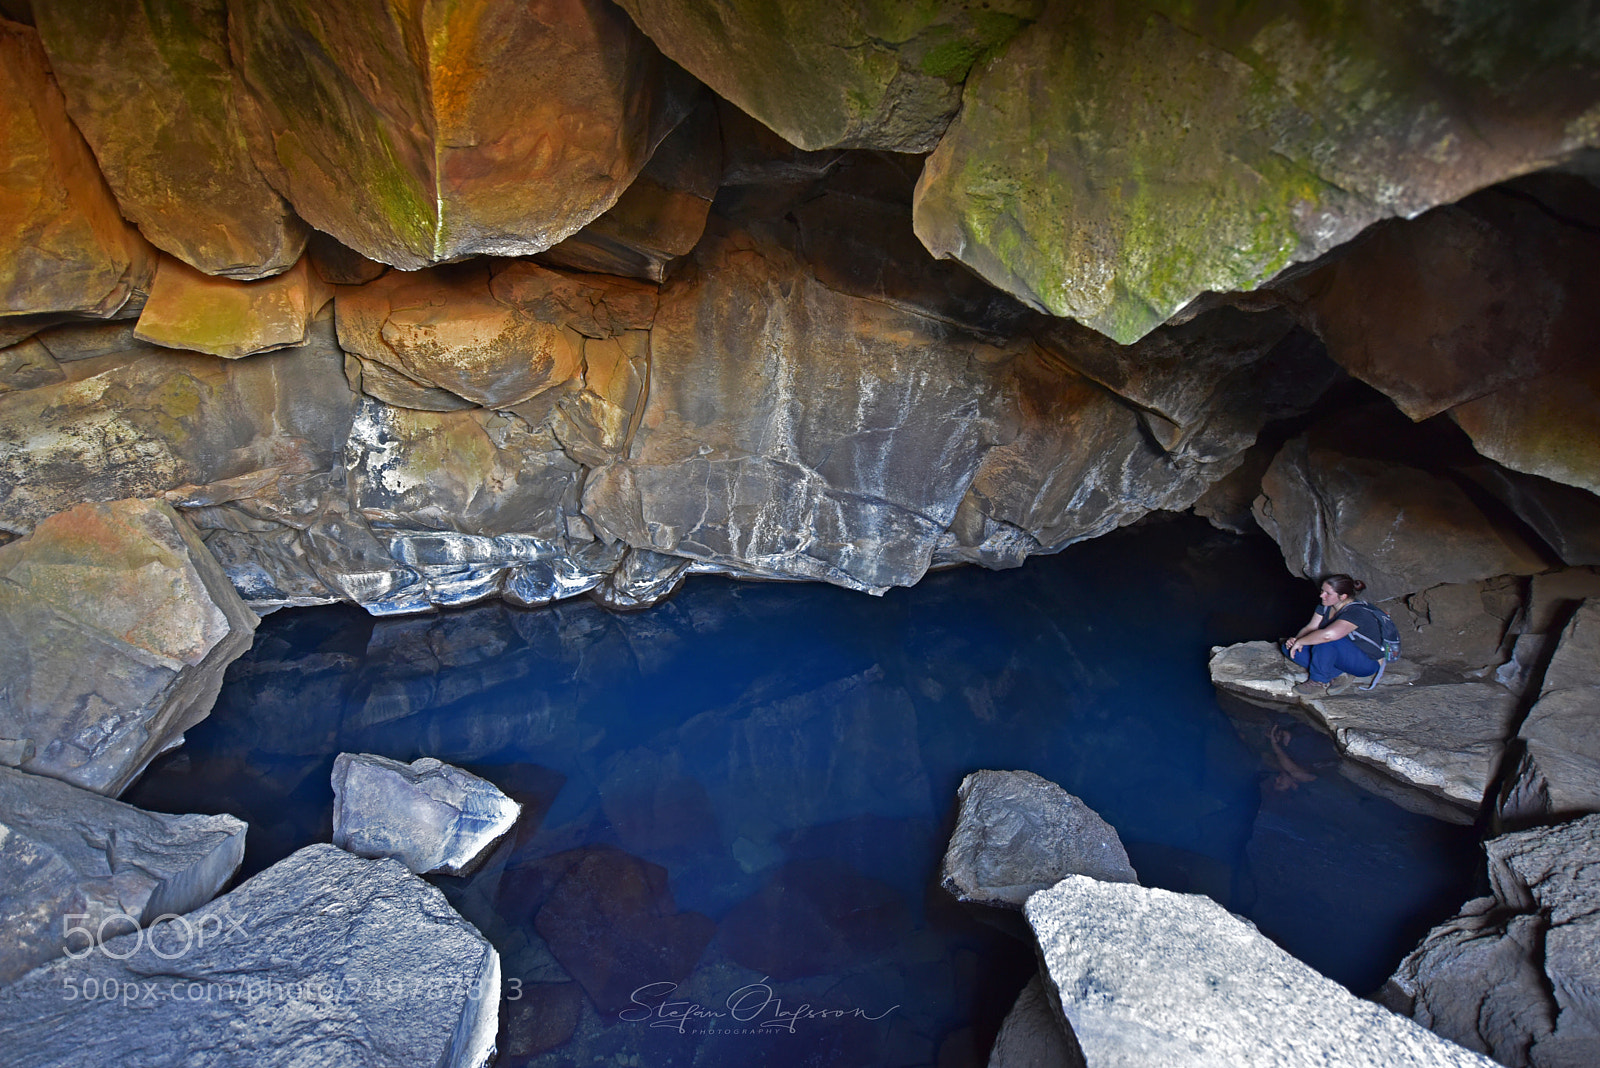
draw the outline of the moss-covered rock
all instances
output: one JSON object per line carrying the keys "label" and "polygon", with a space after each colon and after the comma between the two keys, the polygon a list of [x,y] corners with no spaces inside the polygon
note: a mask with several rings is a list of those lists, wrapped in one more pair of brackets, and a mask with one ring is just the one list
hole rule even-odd
{"label": "moss-covered rock", "polygon": [[121,215],[88,147],[70,119],[34,29],[0,19],[0,316],[42,312],[78,312],[105,317],[119,311],[135,292],[145,288],[155,264],[154,251]]}
{"label": "moss-covered rock", "polygon": [[958,258],[998,286],[1053,315],[1070,316],[1124,343],[1138,339],[1204,291],[1251,290],[1295,262],[1315,257],[1381,217],[1415,214],[1499,180],[1560,160],[1600,137],[1600,35],[1577,3],[1540,4],[1512,16],[1474,0],[1437,4],[1237,4],[1093,0],[1056,6],[968,79],[961,112],[927,163],[916,205],[917,233],[935,254]]}
{"label": "moss-covered rock", "polygon": [[152,243],[205,273],[250,280],[276,274],[295,263],[305,245],[307,229],[253,165],[235,101],[236,85],[228,51],[225,0],[156,0],[146,3],[105,3],[98,0],[37,0],[32,6],[36,24],[73,119],[88,140],[124,213]]}
{"label": "moss-covered rock", "polygon": [[1002,45],[1040,14],[1044,0],[923,0],[914,4],[884,0],[743,0],[733,3],[706,4],[679,0],[620,0],[621,5],[668,56],[799,148],[811,150],[837,146],[924,152],[932,148],[960,103],[960,86],[972,65]]}
{"label": "moss-covered rock", "polygon": [[333,296],[304,256],[283,274],[255,281],[243,281],[209,276],[172,257],[163,257],[135,330],[135,338],[158,345],[235,358],[306,343],[312,321]]}
{"label": "moss-covered rock", "polygon": [[271,182],[306,220],[365,256],[409,270],[478,253],[509,255],[539,252],[571,234],[611,206],[693,102],[688,83],[614,7],[603,0],[431,0],[407,6],[364,0],[332,4],[298,0],[229,0],[229,38],[249,99],[256,159]]}

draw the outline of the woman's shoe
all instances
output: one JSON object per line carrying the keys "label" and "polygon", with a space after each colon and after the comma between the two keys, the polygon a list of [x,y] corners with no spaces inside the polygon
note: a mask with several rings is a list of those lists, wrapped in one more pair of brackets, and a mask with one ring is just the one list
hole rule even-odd
{"label": "woman's shoe", "polygon": [[1336,696],[1348,694],[1357,686],[1359,679],[1349,674],[1342,674],[1328,684],[1326,692],[1330,696]]}
{"label": "woman's shoe", "polygon": [[1296,694],[1304,696],[1325,696],[1329,692],[1328,685],[1324,683],[1308,680],[1297,684],[1292,688]]}

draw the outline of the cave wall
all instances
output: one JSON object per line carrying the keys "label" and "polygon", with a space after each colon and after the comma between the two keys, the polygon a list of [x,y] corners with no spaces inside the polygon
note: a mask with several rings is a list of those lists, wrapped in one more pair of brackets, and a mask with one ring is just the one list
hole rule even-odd
{"label": "cave wall", "polygon": [[[1269,530],[1297,574],[1356,568],[1389,593],[1597,561],[1600,271],[1600,36],[1577,3],[1540,5],[1508,24],[1479,4],[1094,4],[723,4],[590,0],[393,4],[186,0],[133,6],[33,0],[0,27],[0,539],[20,537],[73,504],[135,497],[165,500],[185,516],[256,610],[343,600],[389,615],[496,596],[527,605],[587,592],[618,608],[651,603],[693,571],[822,581],[877,593],[950,563],[1012,566],[1159,511],[1188,509]],[[1386,412],[1351,437],[1349,413],[1363,404]]]}

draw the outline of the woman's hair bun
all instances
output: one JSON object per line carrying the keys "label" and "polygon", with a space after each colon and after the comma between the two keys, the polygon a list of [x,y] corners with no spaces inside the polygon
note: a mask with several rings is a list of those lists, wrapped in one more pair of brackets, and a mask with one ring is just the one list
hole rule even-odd
{"label": "woman's hair bun", "polygon": [[1353,580],[1353,584],[1355,591],[1359,593],[1366,588],[1366,584],[1358,579]]}

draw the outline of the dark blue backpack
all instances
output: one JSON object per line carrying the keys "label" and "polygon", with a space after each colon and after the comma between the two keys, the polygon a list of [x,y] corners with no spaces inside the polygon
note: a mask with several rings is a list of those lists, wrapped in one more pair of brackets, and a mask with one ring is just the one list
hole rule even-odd
{"label": "dark blue backpack", "polygon": [[1372,681],[1361,689],[1372,690],[1382,678],[1386,665],[1400,657],[1400,636],[1397,628],[1390,616],[1382,610],[1364,601],[1351,601],[1339,612],[1342,618],[1355,607],[1363,610],[1351,618],[1358,628],[1350,634],[1357,646],[1378,663],[1379,667]]}

